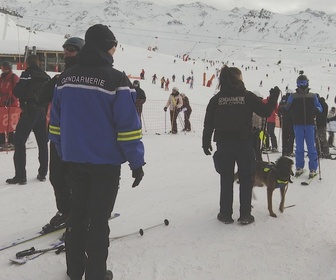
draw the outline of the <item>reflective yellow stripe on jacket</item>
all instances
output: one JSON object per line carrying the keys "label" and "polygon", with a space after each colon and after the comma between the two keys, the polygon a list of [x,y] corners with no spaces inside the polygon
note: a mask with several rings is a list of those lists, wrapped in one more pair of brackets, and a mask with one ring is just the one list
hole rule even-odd
{"label": "reflective yellow stripe on jacket", "polygon": [[129,141],[139,139],[143,138],[142,137],[142,130],[141,129],[137,130],[128,132],[119,132],[117,136],[117,141]]}
{"label": "reflective yellow stripe on jacket", "polygon": [[60,127],[56,126],[49,125],[49,131],[50,133],[55,135],[59,135],[61,134],[60,129]]}

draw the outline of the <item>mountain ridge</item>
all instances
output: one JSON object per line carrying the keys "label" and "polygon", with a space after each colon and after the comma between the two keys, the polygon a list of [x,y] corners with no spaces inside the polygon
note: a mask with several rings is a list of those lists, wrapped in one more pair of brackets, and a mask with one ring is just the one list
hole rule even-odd
{"label": "mountain ridge", "polygon": [[200,50],[224,44],[226,40],[241,40],[243,44],[250,41],[267,43],[272,42],[308,45],[326,47],[331,47],[335,44],[334,33],[336,26],[336,15],[329,15],[324,12],[308,9],[293,15],[286,15],[274,13],[265,9],[257,10],[236,7],[228,11],[221,11],[205,3],[199,2],[188,4],[180,4],[167,7],[159,6],[151,2],[132,0],[123,1],[117,0],[109,0],[102,3],[78,3],[66,0],[61,1],[45,0],[35,3],[20,3],[16,0],[10,1],[4,0],[0,2],[0,6],[13,10],[23,16],[17,19],[19,24],[37,30],[69,36],[78,36],[83,37],[86,30],[91,24],[100,23],[108,25],[113,31],[119,41],[139,47],[152,47],[156,46],[163,52],[169,52],[165,45],[168,41],[174,43],[181,53],[188,52],[193,48]]}

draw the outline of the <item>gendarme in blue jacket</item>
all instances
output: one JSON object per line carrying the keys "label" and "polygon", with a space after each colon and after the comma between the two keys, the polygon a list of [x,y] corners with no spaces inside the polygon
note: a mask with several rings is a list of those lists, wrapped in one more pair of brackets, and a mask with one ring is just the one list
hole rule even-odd
{"label": "gendarme in blue jacket", "polygon": [[131,84],[125,73],[118,71],[112,67],[113,59],[110,55],[88,45],[84,45],[78,57],[78,64],[68,69],[61,74],[55,87],[50,118],[50,140],[55,143],[58,153],[64,161],[80,163],[105,164],[119,165],[128,161],[132,170],[144,165],[144,147],[141,141],[142,134],[141,126],[135,106],[136,96],[135,90],[131,88]]}

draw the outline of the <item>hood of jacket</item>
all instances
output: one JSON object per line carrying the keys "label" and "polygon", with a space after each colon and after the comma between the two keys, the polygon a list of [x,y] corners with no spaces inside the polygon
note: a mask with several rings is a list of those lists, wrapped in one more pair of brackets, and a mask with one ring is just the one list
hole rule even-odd
{"label": "hood of jacket", "polygon": [[226,83],[221,86],[220,94],[221,92],[221,94],[230,96],[238,94],[236,95],[238,95],[242,94],[246,89],[244,83],[241,81],[236,82],[238,83]]}
{"label": "hood of jacket", "polygon": [[107,52],[105,52],[92,45],[85,44],[81,50],[78,55],[78,64],[89,67],[103,66],[107,66],[112,67],[114,61],[112,56]]}

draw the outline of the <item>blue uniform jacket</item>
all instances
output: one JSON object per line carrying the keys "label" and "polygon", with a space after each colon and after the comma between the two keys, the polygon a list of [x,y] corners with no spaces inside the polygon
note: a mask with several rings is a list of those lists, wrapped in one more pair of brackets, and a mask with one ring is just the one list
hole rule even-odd
{"label": "blue uniform jacket", "polygon": [[59,78],[54,91],[50,119],[50,140],[54,142],[62,160],[69,162],[119,165],[128,161],[132,170],[144,165],[144,147],[141,141],[142,134],[140,121],[135,107],[136,93],[126,75],[112,67],[113,60],[112,56],[92,47],[84,46],[79,55],[79,63],[63,72]]}

